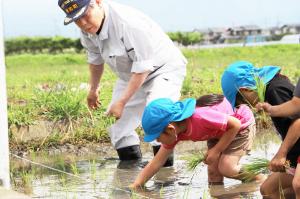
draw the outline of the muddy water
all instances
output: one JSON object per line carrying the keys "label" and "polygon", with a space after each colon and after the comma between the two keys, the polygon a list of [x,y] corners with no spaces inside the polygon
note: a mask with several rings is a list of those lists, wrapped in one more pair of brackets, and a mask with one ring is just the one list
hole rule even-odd
{"label": "muddy water", "polygon": [[[184,157],[193,152],[201,150],[205,145],[205,143],[183,142],[176,147],[175,166],[171,168],[162,168],[157,175],[148,182],[144,190],[134,193],[130,193],[126,187],[134,181],[141,168],[137,166],[132,168],[116,169],[119,161],[115,159],[109,159],[102,157],[87,157],[73,162],[67,161],[62,157],[57,158],[48,157],[48,164],[58,169],[68,172],[78,174],[80,178],[60,174],[56,172],[46,169],[42,169],[38,166],[26,167],[29,174],[32,173],[29,178],[30,179],[26,186],[33,198],[82,198],[86,199],[93,198],[115,198],[119,199],[134,198],[213,198],[261,198],[259,191],[259,184],[254,182],[250,183],[241,183],[240,181],[229,179],[225,179],[224,186],[218,185],[208,187],[207,182],[207,167],[203,164],[199,165],[196,170],[192,172],[187,170]],[[261,157],[270,159],[275,153],[279,146],[279,140],[275,133],[260,132],[255,139],[255,144],[250,155],[242,158],[241,162],[245,163],[254,157]],[[149,145],[143,149],[144,153],[144,160],[149,160],[152,156]],[[20,189],[18,182],[22,181],[25,177],[17,173],[15,177],[15,189]],[[12,164],[18,163],[14,161]]]}

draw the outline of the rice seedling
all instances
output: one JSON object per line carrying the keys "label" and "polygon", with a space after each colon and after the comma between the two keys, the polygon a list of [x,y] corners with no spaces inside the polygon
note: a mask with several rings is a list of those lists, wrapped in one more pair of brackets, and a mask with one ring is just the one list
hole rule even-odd
{"label": "rice seedling", "polygon": [[33,179],[33,175],[30,173],[26,171],[22,171],[21,173],[21,177],[22,185],[24,189],[24,193],[27,194],[31,194],[33,190],[32,183]]}
{"label": "rice seedling", "polygon": [[282,185],[281,179],[279,176],[279,198],[281,199],[285,199],[285,196],[284,191]]}
{"label": "rice seedling", "polygon": [[[265,100],[266,85],[263,80],[264,79],[259,76],[260,75],[254,74],[254,78],[256,86],[256,90],[258,97],[258,101],[260,102],[264,102]],[[269,126],[268,123],[268,119],[264,110],[262,110],[260,111],[259,120],[261,125],[259,125],[263,128],[267,128]]]}
{"label": "rice seedling", "polygon": [[208,193],[205,189],[203,193],[202,199],[208,199],[209,198]]}
{"label": "rice seedling", "polygon": [[199,152],[201,153],[196,153],[192,155],[187,157],[186,159],[188,162],[187,161],[188,170],[195,170],[195,169],[199,164],[203,162],[205,157],[203,152]]}
{"label": "rice seedling", "polygon": [[66,176],[67,175],[63,174],[59,176],[61,177],[60,178],[59,181],[63,189],[67,190],[67,181]]}
{"label": "rice seedling", "polygon": [[187,186],[189,187],[185,187],[184,193],[182,197],[184,199],[188,198],[190,190],[191,190],[191,186]]}
{"label": "rice seedling", "polygon": [[159,195],[162,199],[164,194],[164,189],[163,185],[162,185],[159,191]]}
{"label": "rice seedling", "polygon": [[[253,181],[256,175],[263,173],[268,173],[269,171],[268,167],[270,163],[270,161],[264,158],[255,158],[248,164],[244,164],[241,169],[239,176],[242,180],[242,181],[247,182]],[[286,161],[285,165],[284,165],[286,174],[287,173],[292,172],[293,168],[290,167],[290,165],[289,161]]]}
{"label": "rice seedling", "polygon": [[70,164],[71,170],[74,175],[79,175],[79,172],[76,162],[74,162]]}
{"label": "rice seedling", "polygon": [[91,160],[93,161],[89,163],[90,167],[91,177],[92,180],[96,181],[96,170],[97,172],[96,168],[96,164],[95,160]]}
{"label": "rice seedling", "polygon": [[254,79],[256,84],[256,89],[258,96],[259,103],[260,102],[264,102],[265,99],[266,85],[263,80],[264,79],[258,76],[260,75],[254,75]]}
{"label": "rice seedling", "polygon": [[247,182],[253,181],[255,177],[256,176],[261,173],[267,173],[268,171],[268,166],[270,162],[269,160],[262,158],[255,158],[248,164],[246,164],[242,166],[241,171],[239,174],[240,179],[242,179],[242,181]]}

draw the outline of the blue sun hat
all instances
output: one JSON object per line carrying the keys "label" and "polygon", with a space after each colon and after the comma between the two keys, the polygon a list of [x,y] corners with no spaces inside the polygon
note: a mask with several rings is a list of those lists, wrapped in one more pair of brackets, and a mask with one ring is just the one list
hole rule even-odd
{"label": "blue sun hat", "polygon": [[256,68],[252,63],[245,61],[239,61],[233,63],[226,68],[222,76],[221,83],[222,88],[224,96],[225,96],[232,106],[234,109],[236,101],[236,96],[240,88],[248,88],[254,90],[256,89],[256,82],[254,77],[257,76],[262,79],[265,84],[266,84],[273,79],[276,74],[281,70],[281,68],[277,66],[264,66],[261,68]]}
{"label": "blue sun hat", "polygon": [[158,138],[165,128],[169,123],[177,121],[181,121],[191,116],[194,112],[196,105],[196,99],[188,98],[182,101],[179,101],[174,103],[171,99],[167,98],[160,98],[153,101],[148,105],[146,107],[143,114],[142,121],[142,126],[144,130],[145,134],[144,139],[145,142],[150,142]]}
{"label": "blue sun hat", "polygon": [[67,15],[64,20],[64,25],[67,25],[75,21],[81,17],[85,14],[87,10],[91,0],[59,0],[58,3],[58,5],[66,14]]}

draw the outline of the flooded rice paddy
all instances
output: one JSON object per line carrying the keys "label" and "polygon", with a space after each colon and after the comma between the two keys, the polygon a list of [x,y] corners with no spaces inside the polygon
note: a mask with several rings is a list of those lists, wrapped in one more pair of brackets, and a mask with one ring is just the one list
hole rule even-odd
{"label": "flooded rice paddy", "polygon": [[[55,199],[66,198],[74,199],[115,198],[119,199],[134,198],[156,198],[201,199],[218,198],[222,199],[249,198],[261,198],[259,191],[259,183],[254,182],[248,183],[242,183],[239,181],[225,178],[224,185],[207,186],[207,167],[203,163],[198,166],[195,171],[188,171],[185,157],[192,153],[205,149],[205,142],[182,142],[176,147],[175,156],[175,167],[163,168],[146,184],[145,189],[134,193],[130,192],[126,187],[133,182],[135,178],[141,170],[140,164],[136,164],[127,168],[117,169],[119,162],[116,158],[116,153],[112,150],[110,156],[84,157],[75,157],[70,154],[66,154],[59,156],[36,155],[32,160],[36,162],[43,162],[48,166],[71,174],[73,175],[64,174],[36,165],[25,163],[15,159],[11,162],[12,172],[12,183],[15,189],[27,193],[33,198]],[[276,152],[280,143],[279,139],[275,133],[270,130],[267,132],[259,132],[255,139],[254,146],[251,154],[242,158],[241,162],[246,163],[254,157],[259,157],[271,159]],[[148,144],[143,147],[143,161],[151,160],[152,156],[151,148]]]}

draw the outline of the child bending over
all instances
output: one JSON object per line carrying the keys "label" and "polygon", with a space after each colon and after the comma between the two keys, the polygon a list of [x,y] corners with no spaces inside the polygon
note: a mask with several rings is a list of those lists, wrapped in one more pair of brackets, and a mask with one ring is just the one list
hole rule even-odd
{"label": "child bending over", "polygon": [[[286,76],[280,74],[281,68],[276,66],[265,66],[261,68],[257,68],[251,63],[244,61],[238,61],[227,67],[222,76],[222,89],[225,96],[229,101],[233,107],[239,106],[240,104],[247,103],[253,106],[256,106],[258,102],[258,95],[254,76],[257,75],[266,85],[265,98],[265,102],[272,105],[276,109],[281,106],[287,106],[283,103],[290,101],[293,97],[294,87]],[[272,113],[271,118],[276,129],[280,135],[283,141],[278,151],[271,161],[269,167],[273,172],[265,181],[261,186],[260,191],[264,198],[278,199],[281,198],[279,186],[281,187],[286,198],[290,196],[294,198],[296,192],[297,199],[300,199],[300,160],[298,156],[300,155],[300,114],[294,114],[288,117],[285,113],[280,116],[276,113]],[[287,161],[289,161],[291,166],[295,168],[297,167],[295,176],[285,172],[285,166]],[[295,110],[300,108],[298,107],[294,107]],[[289,108],[286,108],[286,112],[288,112]]]}
{"label": "child bending over", "polygon": [[229,102],[221,95],[207,95],[201,97],[197,100],[189,98],[182,101],[174,102],[167,98],[161,98],[153,101],[145,108],[141,123],[145,133],[144,141],[149,142],[156,140],[163,144],[157,154],[139,174],[134,183],[129,186],[132,188],[137,188],[145,184],[160,169],[174,149],[174,148],[179,141],[191,140],[194,141],[203,141],[207,140],[208,148],[205,158],[205,163],[208,164],[208,179],[209,183],[223,183],[223,176],[236,179],[241,179],[240,173],[241,169],[239,162],[240,158],[250,151],[255,133],[255,122],[253,114],[247,105],[243,105],[233,110]]}

